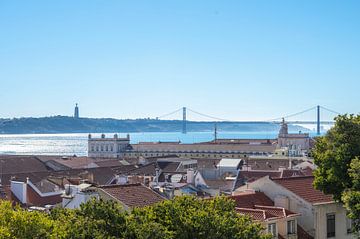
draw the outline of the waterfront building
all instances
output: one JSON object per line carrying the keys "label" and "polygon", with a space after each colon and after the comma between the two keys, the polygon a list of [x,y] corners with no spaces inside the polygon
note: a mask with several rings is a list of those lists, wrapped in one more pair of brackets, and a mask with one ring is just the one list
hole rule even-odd
{"label": "waterfront building", "polygon": [[146,142],[135,144],[130,144],[130,138],[129,134],[126,138],[118,138],[116,133],[113,138],[106,138],[104,134],[102,134],[101,138],[93,138],[89,134],[88,145],[88,156],[91,157],[116,158],[122,158],[159,157],[173,155],[180,157],[191,158],[216,158],[220,159],[225,158],[240,158],[247,157],[251,155],[269,155],[274,153],[276,148],[276,144],[269,140],[242,140],[236,141],[229,140],[225,144],[225,140],[191,144],[183,144],[179,142]]}
{"label": "waterfront building", "polygon": [[279,152],[283,155],[292,156],[301,156],[308,153],[311,147],[311,142],[312,140],[308,133],[302,133],[300,132],[296,134],[288,132],[288,126],[284,119],[283,119],[280,130],[278,136],[278,148],[277,152]]}
{"label": "waterfront building", "polygon": [[91,134],[89,134],[88,139],[88,156],[90,157],[101,158],[124,158],[127,151],[132,149],[131,148],[130,141],[130,137],[128,134],[126,138],[119,138],[117,134],[114,134],[113,138],[106,138],[104,133],[101,136],[101,138],[92,138]]}

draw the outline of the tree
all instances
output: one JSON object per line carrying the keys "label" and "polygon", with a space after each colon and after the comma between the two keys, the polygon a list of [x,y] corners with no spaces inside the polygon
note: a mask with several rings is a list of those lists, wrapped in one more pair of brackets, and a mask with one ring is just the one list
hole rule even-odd
{"label": "tree", "polygon": [[0,238],[16,239],[17,238],[51,238],[55,224],[46,214],[39,212],[32,212],[26,211],[21,208],[17,206],[13,208],[10,202],[0,201]]}
{"label": "tree", "polygon": [[168,239],[205,239],[236,238],[249,239],[264,239],[269,237],[261,234],[263,229],[260,224],[252,222],[250,218],[237,214],[234,209],[235,205],[232,200],[222,197],[203,200],[192,197],[179,197],[155,205],[143,208],[136,208],[131,212],[125,212],[119,204],[112,201],[92,200],[82,205],[80,209],[55,209],[49,214],[41,212],[30,212],[17,206],[13,207],[9,202],[0,201],[0,238],[12,239],[23,238],[68,239],[85,239],[92,238],[101,239],[105,238],[134,239],[155,239],[159,238]]}
{"label": "tree", "polygon": [[80,209],[71,210],[67,209],[56,209],[51,212],[51,218],[56,221],[59,229],[57,235],[61,235],[61,238],[81,238],[85,239],[96,238],[124,238],[123,236],[126,230],[126,220],[127,214],[119,204],[113,201],[108,201],[92,199],[86,203],[81,205]]}
{"label": "tree", "polygon": [[359,161],[360,153],[360,115],[356,116],[352,115],[342,115],[335,118],[335,125],[323,136],[316,139],[316,143],[312,155],[313,153],[315,163],[318,167],[314,172],[315,179],[314,184],[315,188],[321,190],[327,194],[332,194],[335,200],[339,202],[343,202],[348,210],[348,215],[354,222],[354,229],[359,232],[360,226],[359,216],[360,214],[360,165]]}
{"label": "tree", "polygon": [[224,197],[219,197],[201,200],[194,197],[185,196],[183,197],[177,197],[172,200],[163,201],[162,203],[150,207],[134,209],[130,215],[129,225],[135,223],[138,227],[140,231],[126,236],[129,238],[159,238],[150,236],[144,237],[137,237],[137,235],[143,235],[145,229],[145,234],[149,232],[148,224],[155,224],[156,229],[160,229],[163,234],[163,238],[171,238],[186,239],[190,238],[203,239],[238,238],[247,239],[252,239],[267,238],[267,236],[261,235],[262,229],[261,225],[252,221],[247,217],[241,215],[236,212],[234,201]]}

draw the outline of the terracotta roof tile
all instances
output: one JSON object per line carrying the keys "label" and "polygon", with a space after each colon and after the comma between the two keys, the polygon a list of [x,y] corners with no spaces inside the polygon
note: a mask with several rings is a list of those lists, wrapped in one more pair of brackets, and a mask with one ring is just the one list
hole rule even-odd
{"label": "terracotta roof tile", "polygon": [[303,177],[298,177],[284,178],[272,179],[274,182],[280,185],[285,188],[307,201],[311,203],[320,203],[333,202],[333,200],[332,195],[327,195],[320,191],[315,189],[313,186],[314,177],[312,176],[305,176]]}
{"label": "terracotta roof tile", "polygon": [[244,215],[250,216],[253,219],[259,221],[264,221],[276,219],[281,217],[271,214],[269,211],[260,209],[242,208],[235,208],[236,211],[241,214]]}
{"label": "terracotta roof tile", "polygon": [[234,196],[230,196],[231,199],[235,200],[236,207],[243,208],[253,208],[256,206],[254,205],[270,206],[274,206],[274,205],[273,201],[262,192],[242,192],[241,194]]}
{"label": "terracotta roof tile", "polygon": [[125,185],[115,185],[103,186],[99,188],[113,198],[121,202],[127,206],[131,208],[136,207],[142,207],[154,204],[162,201],[165,199],[157,193],[150,189],[140,184],[129,184]]}

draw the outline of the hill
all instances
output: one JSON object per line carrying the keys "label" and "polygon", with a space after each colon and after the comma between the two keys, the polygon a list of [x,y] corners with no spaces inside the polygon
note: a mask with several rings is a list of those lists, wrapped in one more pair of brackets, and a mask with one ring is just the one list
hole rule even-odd
{"label": "hill", "polygon": [[[121,119],[103,118],[99,119],[95,118],[76,118],[64,116],[55,116],[51,117],[29,118],[0,119],[0,134],[21,134],[44,133],[86,133],[91,132],[95,133],[104,132],[171,132],[181,131],[182,127],[182,120],[166,120],[144,119]],[[271,131],[275,131],[279,130],[279,125],[272,123],[242,122],[218,122],[217,126],[220,131],[243,131],[248,132]],[[200,132],[205,131],[213,131],[214,127],[214,122],[209,122],[187,121],[187,130],[190,131]],[[306,131],[306,129],[299,126],[294,126],[290,125],[290,131]]]}

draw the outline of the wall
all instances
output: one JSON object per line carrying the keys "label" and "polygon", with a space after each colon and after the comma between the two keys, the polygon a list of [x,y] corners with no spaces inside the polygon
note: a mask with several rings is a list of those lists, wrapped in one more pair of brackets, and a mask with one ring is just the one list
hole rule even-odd
{"label": "wall", "polygon": [[347,233],[346,222],[346,211],[342,205],[338,203],[331,203],[333,204],[329,204],[317,205],[315,207],[315,224],[317,233],[315,239],[318,239],[327,238],[327,214],[330,213],[334,213],[335,215],[335,237],[331,238],[338,239],[346,239],[355,238],[355,236]]}
{"label": "wall", "polygon": [[293,212],[300,213],[301,215],[297,221],[299,225],[311,235],[315,236],[314,217],[314,211],[311,204],[299,197],[297,195],[275,183],[267,176],[262,178],[247,185],[245,185],[237,189],[234,193],[236,196],[236,192],[239,191],[245,190],[246,188],[250,188],[259,191],[264,192],[271,200],[275,201],[275,198],[279,196],[279,195],[289,197],[289,210]]}
{"label": "wall", "polygon": [[26,191],[27,187],[26,183],[22,182],[15,181],[11,181],[10,188],[10,189],[13,194],[21,203],[26,204]]}

